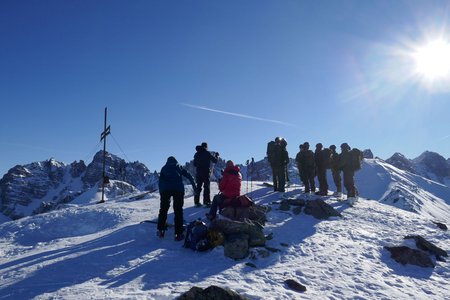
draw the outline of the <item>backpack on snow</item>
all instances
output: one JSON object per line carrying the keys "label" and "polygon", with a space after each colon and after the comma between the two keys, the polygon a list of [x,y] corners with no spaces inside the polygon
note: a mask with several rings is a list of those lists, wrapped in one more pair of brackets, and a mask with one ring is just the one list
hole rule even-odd
{"label": "backpack on snow", "polygon": [[206,224],[199,219],[191,222],[187,225],[186,235],[183,247],[191,249],[195,251],[205,251],[211,248],[211,246],[207,238],[208,228]]}
{"label": "backpack on snow", "polygon": [[353,170],[356,171],[361,169],[363,158],[363,152],[360,150],[356,148],[354,148],[349,151],[350,153],[351,165]]}
{"label": "backpack on snow", "polygon": [[321,152],[322,160],[324,165],[326,169],[330,169],[332,166],[332,153],[331,149],[327,148],[324,148]]}

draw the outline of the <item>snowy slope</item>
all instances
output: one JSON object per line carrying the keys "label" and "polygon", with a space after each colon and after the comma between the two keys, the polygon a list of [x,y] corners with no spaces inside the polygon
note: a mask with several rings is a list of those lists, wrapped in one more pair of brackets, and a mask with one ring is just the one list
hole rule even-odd
{"label": "snowy slope", "polygon": [[[154,193],[141,200],[132,201],[125,195],[110,199],[104,204],[95,204],[98,195],[92,190],[91,198],[85,195],[63,209],[0,224],[0,299],[172,299],[194,286],[207,287],[211,285],[226,286],[252,299],[449,299],[450,266],[449,262],[437,262],[434,269],[399,264],[392,260],[383,246],[404,244],[403,236],[419,233],[441,248],[448,250],[449,233],[441,230],[419,213],[410,212],[373,200],[361,199],[354,208],[329,196],[326,201],[340,211],[344,217],[320,222],[309,215],[278,211],[274,202],[280,195],[254,181],[252,196],[257,203],[272,206],[265,229],[266,234],[273,233],[273,239],[266,244],[281,251],[271,253],[261,248],[252,250],[255,258],[236,261],[223,256],[223,246],[208,252],[198,253],[181,247],[181,243],[173,241],[171,228],[163,241],[155,237],[156,225],[149,223],[139,223],[143,220],[156,219],[159,207],[159,195]],[[187,186],[184,213],[187,221],[205,216],[206,208],[194,208],[191,188]],[[307,286],[307,291],[301,294],[288,289],[284,283],[285,279],[294,279]],[[296,185],[287,194],[293,197],[304,197]],[[246,266],[247,261],[255,264],[256,268]],[[217,192],[217,186],[212,183],[212,193]],[[271,254],[266,258],[257,251]],[[169,222],[174,219],[170,213]]]}
{"label": "snowy slope", "polygon": [[379,159],[365,159],[362,169],[356,173],[355,181],[361,196],[367,198],[377,200],[406,210],[420,213],[422,216],[437,220],[443,221],[450,220],[450,213],[449,209],[450,201],[450,188],[440,183],[425,178],[407,171],[401,170]]}

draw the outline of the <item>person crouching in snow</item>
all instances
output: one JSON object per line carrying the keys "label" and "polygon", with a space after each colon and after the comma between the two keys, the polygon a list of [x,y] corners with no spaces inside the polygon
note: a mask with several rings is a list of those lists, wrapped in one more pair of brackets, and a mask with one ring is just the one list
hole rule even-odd
{"label": "person crouching in snow", "polygon": [[223,176],[219,183],[219,189],[220,193],[214,196],[210,210],[210,212],[206,215],[209,220],[215,219],[217,212],[218,208],[223,208],[225,199],[236,198],[240,195],[242,176],[240,172],[240,168],[238,166],[234,165],[233,161],[229,160],[226,163],[226,167],[223,172]]}
{"label": "person crouching in snow", "polygon": [[175,240],[180,241],[184,239],[183,230],[183,216],[184,194],[184,185],[182,180],[182,176],[186,177],[192,185],[194,191],[197,191],[193,176],[186,170],[181,167],[173,156],[169,156],[166,163],[161,170],[159,179],[160,207],[157,228],[157,236],[163,239],[166,228],[167,215],[170,204],[170,198],[173,197],[174,222],[175,232]]}

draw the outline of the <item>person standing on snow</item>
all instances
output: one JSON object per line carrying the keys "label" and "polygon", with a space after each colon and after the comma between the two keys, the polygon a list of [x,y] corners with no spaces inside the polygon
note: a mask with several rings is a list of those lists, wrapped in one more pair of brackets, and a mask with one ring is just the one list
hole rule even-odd
{"label": "person standing on snow", "polygon": [[289,160],[288,153],[286,149],[283,145],[282,138],[277,137],[273,146],[271,150],[270,156],[268,155],[269,162],[271,166],[273,174],[273,179],[274,191],[278,191],[283,193],[285,192],[286,176],[286,170]]}
{"label": "person standing on snow", "polygon": [[341,152],[340,156],[339,169],[343,171],[343,176],[344,186],[347,191],[347,200],[352,206],[357,200],[357,191],[356,187],[354,183],[354,176],[355,172],[350,151],[351,149],[347,143],[343,143],[340,147],[341,147]]}
{"label": "person standing on snow", "polygon": [[182,176],[186,177],[191,183],[194,191],[197,190],[194,179],[190,173],[179,165],[174,156],[169,156],[166,163],[161,170],[159,180],[160,204],[157,227],[157,236],[163,239],[166,228],[167,216],[171,197],[173,197],[174,222],[175,232],[175,240],[180,241],[184,239],[183,230],[183,216],[184,194],[184,185],[182,180]]}
{"label": "person standing on snow", "polygon": [[315,162],[314,153],[309,149],[310,143],[306,142],[300,146],[300,152],[297,154],[296,159],[300,174],[301,174],[302,181],[305,187],[304,192],[307,193],[315,193]]}
{"label": "person standing on snow", "polygon": [[209,220],[215,219],[217,212],[217,208],[223,208],[225,200],[235,198],[240,196],[241,188],[242,175],[241,175],[239,166],[234,165],[233,161],[229,160],[226,163],[226,167],[223,172],[223,176],[219,183],[219,189],[220,193],[216,195],[213,199],[211,207],[209,213],[206,215]]}
{"label": "person standing on snow", "polygon": [[321,143],[317,143],[319,144],[316,144],[316,149],[314,154],[316,167],[316,172],[319,183],[319,191],[315,193],[318,195],[325,196],[329,195],[328,194],[328,185],[326,175],[326,164],[323,153],[323,146]]}
{"label": "person standing on snow", "polygon": [[340,172],[339,167],[339,155],[336,151],[336,146],[334,145],[330,145],[329,149],[332,151],[331,156],[331,170],[334,183],[336,187],[336,191],[333,196],[341,197],[342,195],[342,181]]}
{"label": "person standing on snow", "polygon": [[203,142],[201,145],[196,147],[196,152],[194,156],[194,165],[196,168],[196,182],[198,190],[195,192],[194,202],[196,206],[200,206],[200,194],[202,190],[202,185],[204,190],[203,195],[203,204],[207,206],[211,205],[210,194],[210,185],[211,167],[211,163],[218,163],[219,154],[217,151],[214,155],[208,151],[208,146],[206,142]]}

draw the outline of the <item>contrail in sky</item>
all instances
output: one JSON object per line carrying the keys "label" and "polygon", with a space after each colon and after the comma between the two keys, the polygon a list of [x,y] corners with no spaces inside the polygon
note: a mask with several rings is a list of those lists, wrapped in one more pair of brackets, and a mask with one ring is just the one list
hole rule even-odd
{"label": "contrail in sky", "polygon": [[444,140],[450,137],[450,135],[447,135],[445,136],[438,140],[440,141]]}
{"label": "contrail in sky", "polygon": [[274,123],[286,126],[290,126],[295,127],[295,125],[277,120],[262,118],[243,114],[231,112],[223,111],[206,107],[204,106],[193,105],[184,103],[179,103],[185,106],[197,109],[214,112],[233,116],[237,117],[244,118],[261,121]]}

